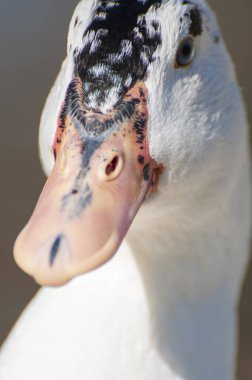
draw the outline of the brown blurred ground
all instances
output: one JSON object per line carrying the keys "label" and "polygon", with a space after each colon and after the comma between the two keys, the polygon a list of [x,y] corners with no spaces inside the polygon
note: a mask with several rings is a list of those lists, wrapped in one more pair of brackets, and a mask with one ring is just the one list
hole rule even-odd
{"label": "brown blurred ground", "polygon": [[[44,178],[39,164],[37,150],[37,138],[39,119],[43,104],[65,54],[65,44],[68,25],[72,12],[78,0],[0,0],[0,147],[0,300],[1,304],[0,313],[0,344],[25,305],[37,289],[33,282],[16,268],[12,258],[12,248],[16,235],[27,220],[32,210],[44,182]],[[252,10],[252,0],[211,0],[210,2],[216,10],[224,35],[237,67],[240,83],[243,89],[249,111],[252,111],[252,72],[251,68],[252,52],[252,26],[251,22]],[[240,309],[240,329],[239,380],[252,380],[252,265],[245,286]]]}

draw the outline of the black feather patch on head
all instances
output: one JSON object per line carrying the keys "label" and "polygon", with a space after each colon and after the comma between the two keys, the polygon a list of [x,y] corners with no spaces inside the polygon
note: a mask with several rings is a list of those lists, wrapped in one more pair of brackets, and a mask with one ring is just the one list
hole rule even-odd
{"label": "black feather patch on head", "polygon": [[201,35],[203,31],[202,22],[202,17],[199,8],[196,6],[191,10],[189,16],[190,14],[191,23],[189,31],[191,35],[195,37]]}
{"label": "black feather patch on head", "polygon": [[84,103],[88,107],[98,110],[107,102],[109,95],[118,101],[127,91],[136,82],[144,79],[148,67],[154,58],[154,53],[161,42],[161,32],[159,23],[154,17],[155,13],[153,13],[153,20],[146,20],[145,16],[151,6],[158,8],[161,4],[161,0],[99,0],[93,13],[92,19],[83,36],[83,47],[81,51],[75,58],[75,75],[81,78],[83,83]]}
{"label": "black feather patch on head", "polygon": [[190,24],[189,33],[194,37],[196,37],[202,34],[203,32],[203,22],[201,13],[199,7],[193,2],[189,0],[183,0],[182,3],[182,5],[188,6],[188,4],[191,8],[189,12],[184,15],[189,18],[190,18],[191,23]]}

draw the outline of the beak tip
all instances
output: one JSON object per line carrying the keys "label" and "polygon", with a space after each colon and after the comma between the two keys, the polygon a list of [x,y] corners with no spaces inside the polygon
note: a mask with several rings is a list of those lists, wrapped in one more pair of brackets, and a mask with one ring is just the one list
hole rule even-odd
{"label": "beak tip", "polygon": [[72,277],[66,269],[69,267],[69,251],[67,244],[63,238],[63,235],[58,235],[55,240],[50,239],[39,249],[33,249],[32,244],[32,238],[29,238],[29,233],[26,237],[25,231],[22,231],[16,240],[13,251],[14,260],[20,269],[33,278],[40,286],[57,286],[62,285],[70,281]]}

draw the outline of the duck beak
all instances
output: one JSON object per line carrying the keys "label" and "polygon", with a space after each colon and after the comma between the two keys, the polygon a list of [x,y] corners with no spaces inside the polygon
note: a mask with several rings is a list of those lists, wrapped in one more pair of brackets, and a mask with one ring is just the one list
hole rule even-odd
{"label": "duck beak", "polygon": [[155,162],[150,158],[147,139],[147,128],[148,116],[146,99],[147,91],[143,83],[139,83],[129,91],[117,110],[105,115],[92,112],[84,112],[83,120],[68,110],[65,112],[64,125],[59,128],[56,136],[55,147],[56,162],[52,172],[46,183],[30,221],[18,237],[14,249],[14,254],[17,264],[40,284],[52,286],[61,285],[67,282],[77,275],[91,270],[100,266],[113,256],[126,234],[134,217],[145,198],[152,190],[156,182],[155,173]]}

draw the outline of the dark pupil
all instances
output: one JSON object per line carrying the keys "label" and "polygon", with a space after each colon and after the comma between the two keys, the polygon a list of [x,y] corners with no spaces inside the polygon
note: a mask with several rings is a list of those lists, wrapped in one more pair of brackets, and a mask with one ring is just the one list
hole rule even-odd
{"label": "dark pupil", "polygon": [[182,48],[182,54],[184,57],[185,58],[189,58],[191,56],[191,52],[192,50],[191,46],[188,42],[184,44]]}
{"label": "dark pupil", "polygon": [[185,39],[187,40],[182,41],[178,50],[177,57],[176,61],[177,67],[181,67],[186,66],[192,61],[194,53],[194,46],[192,38]]}

